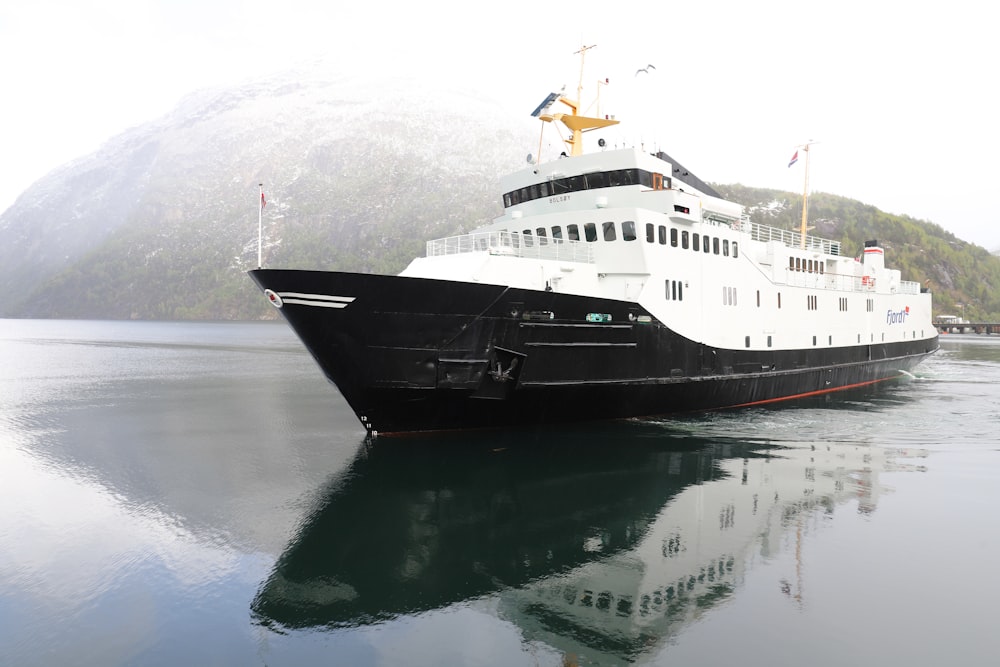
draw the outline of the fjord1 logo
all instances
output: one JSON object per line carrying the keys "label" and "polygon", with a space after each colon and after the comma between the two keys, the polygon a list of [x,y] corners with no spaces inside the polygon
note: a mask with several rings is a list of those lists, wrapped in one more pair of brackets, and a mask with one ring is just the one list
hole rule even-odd
{"label": "fjord1 logo", "polygon": [[910,312],[909,306],[904,307],[906,308],[896,311],[889,310],[887,314],[887,324],[900,324],[905,323],[906,319]]}

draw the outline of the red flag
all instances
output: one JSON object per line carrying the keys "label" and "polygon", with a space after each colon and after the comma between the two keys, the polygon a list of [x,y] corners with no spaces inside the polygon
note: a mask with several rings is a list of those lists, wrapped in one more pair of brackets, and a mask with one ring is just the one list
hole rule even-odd
{"label": "red flag", "polygon": [[265,197],[264,196],[263,192],[261,192],[261,209],[263,209],[266,205]]}

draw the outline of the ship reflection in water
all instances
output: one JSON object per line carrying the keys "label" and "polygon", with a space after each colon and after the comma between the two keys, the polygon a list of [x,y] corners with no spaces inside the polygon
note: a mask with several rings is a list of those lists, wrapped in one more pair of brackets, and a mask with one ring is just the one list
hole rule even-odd
{"label": "ship reflection in water", "polygon": [[[647,654],[736,592],[753,566],[803,538],[813,517],[831,514],[841,503],[871,513],[879,500],[879,472],[916,467],[923,453],[835,443],[802,446],[693,436],[698,423],[684,425],[622,424],[555,436],[512,434],[381,440],[362,448],[350,466],[327,487],[252,602],[256,621],[274,629],[357,627],[485,597],[494,598],[499,615],[519,628],[526,640],[541,641],[567,655],[601,655],[630,661]],[[780,586],[793,601],[802,590],[793,570]]]}

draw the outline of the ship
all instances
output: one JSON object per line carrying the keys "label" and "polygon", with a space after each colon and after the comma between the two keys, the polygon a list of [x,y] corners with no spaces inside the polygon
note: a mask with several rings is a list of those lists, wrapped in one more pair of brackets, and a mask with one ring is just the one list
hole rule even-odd
{"label": "ship", "polygon": [[642,147],[610,148],[601,133],[621,121],[611,116],[582,113],[584,46],[576,98],[551,92],[532,113],[544,128],[555,126],[566,149],[548,162],[530,155],[524,168],[501,179],[503,213],[487,225],[464,234],[428,241],[425,256],[416,258],[398,275],[259,267],[248,274],[278,310],[371,435],[640,418],[749,406],[869,385],[905,375],[939,347],[930,291],[885,264],[885,246],[869,239],[859,254],[844,253],[840,242],[807,234],[805,187],[801,229],[789,230],[754,222],[740,204],[730,201],[664,151],[648,152]]}

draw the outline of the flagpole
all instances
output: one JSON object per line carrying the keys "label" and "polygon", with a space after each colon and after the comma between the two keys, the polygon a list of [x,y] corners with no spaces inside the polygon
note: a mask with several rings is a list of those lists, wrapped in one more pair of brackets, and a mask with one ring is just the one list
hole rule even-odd
{"label": "flagpole", "polygon": [[263,185],[260,182],[259,186],[260,190],[259,211],[258,238],[258,269],[262,268],[262,213],[264,205]]}

